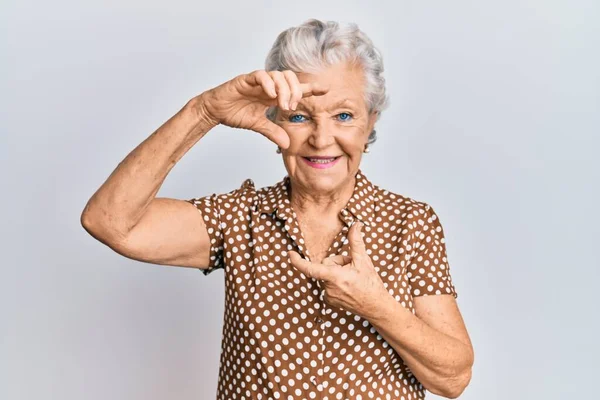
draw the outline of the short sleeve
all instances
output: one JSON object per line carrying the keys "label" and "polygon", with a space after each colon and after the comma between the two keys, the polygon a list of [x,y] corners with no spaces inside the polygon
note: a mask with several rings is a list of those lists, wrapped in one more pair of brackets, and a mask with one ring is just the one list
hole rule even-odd
{"label": "short sleeve", "polygon": [[444,294],[451,294],[456,299],[458,295],[452,281],[447,255],[444,232],[439,219],[433,208],[425,203],[419,202],[420,207],[414,220],[415,224],[413,235],[413,255],[407,269],[411,292],[413,297]]}
{"label": "short sleeve", "polygon": [[240,188],[221,194],[212,194],[207,196],[184,200],[196,206],[201,214],[207,229],[208,235],[210,239],[210,251],[208,268],[199,270],[206,276],[217,269],[222,269],[225,267],[224,252],[224,242],[228,224],[229,223],[239,217],[240,210],[248,211],[249,207],[247,203],[253,199],[255,191],[254,183],[251,179],[247,179],[243,183]]}

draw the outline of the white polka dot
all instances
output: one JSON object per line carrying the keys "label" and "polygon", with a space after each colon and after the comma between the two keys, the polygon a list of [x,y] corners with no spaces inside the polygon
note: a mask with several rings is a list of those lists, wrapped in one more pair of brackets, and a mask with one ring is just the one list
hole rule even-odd
{"label": "white polka dot", "polygon": [[284,399],[329,397],[333,399],[402,398],[423,398],[426,390],[413,375],[406,376],[406,367],[400,357],[367,320],[355,314],[326,302],[324,288],[289,264],[288,250],[298,251],[310,260],[315,248],[324,259],[336,255],[350,255],[348,229],[358,218],[365,223],[362,234],[367,252],[386,289],[394,299],[414,314],[413,300],[415,296],[447,294],[457,296],[450,275],[442,226],[432,207],[427,204],[377,187],[359,172],[353,195],[340,213],[340,232],[331,238],[306,237],[289,200],[289,177],[274,185],[257,190],[252,180],[246,180],[240,188],[224,194],[217,194],[189,200],[202,215],[211,243],[208,268],[200,271],[207,275],[219,269],[225,269],[225,309],[217,399],[250,398],[266,398]]}

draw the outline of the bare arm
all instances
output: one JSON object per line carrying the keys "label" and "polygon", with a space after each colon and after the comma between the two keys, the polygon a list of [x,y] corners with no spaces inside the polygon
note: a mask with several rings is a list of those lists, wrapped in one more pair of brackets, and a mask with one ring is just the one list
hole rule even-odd
{"label": "bare arm", "polygon": [[[188,150],[216,125],[221,124],[231,127],[256,131],[283,148],[289,147],[289,138],[285,130],[265,117],[265,112],[271,105],[288,109],[287,103],[295,104],[304,97],[325,95],[329,89],[316,83],[300,84],[292,71],[257,71],[240,75],[191,99],[181,110],[167,121],[131,152],[118,166],[88,202],[81,216],[81,223],[90,234],[119,253],[132,259],[159,264],[201,268],[209,267],[210,238],[200,211],[192,203],[182,200],[155,197],[167,175]],[[290,89],[287,78],[294,83]]]}
{"label": "bare arm", "polygon": [[449,398],[457,398],[465,389],[471,380],[474,361],[474,352],[468,333],[454,297],[445,293],[444,295],[418,296],[413,298],[415,310],[414,315],[391,296],[386,296],[381,302],[381,306],[374,315],[370,316],[369,320],[378,332],[396,351],[400,355],[412,372],[428,391],[438,395]]}
{"label": "bare arm", "polygon": [[193,205],[182,200],[155,197],[166,177],[175,164],[211,129],[219,124],[205,113],[203,94],[190,100],[181,110],[168,120],[132,151],[118,166],[89,200],[81,216],[81,224],[91,235],[124,256],[142,261],[163,264],[197,267],[206,266],[208,262],[209,240],[201,215]]}

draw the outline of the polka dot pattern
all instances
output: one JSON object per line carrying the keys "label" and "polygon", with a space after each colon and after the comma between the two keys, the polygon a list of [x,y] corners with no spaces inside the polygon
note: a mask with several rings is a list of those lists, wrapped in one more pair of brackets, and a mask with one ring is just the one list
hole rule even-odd
{"label": "polka dot pattern", "polygon": [[[224,269],[225,291],[225,310],[220,359],[217,399],[421,399],[425,397],[425,389],[396,352],[367,320],[341,308],[329,306],[324,300],[320,282],[306,276],[289,264],[288,251],[293,250],[310,259],[296,216],[289,199],[290,177],[286,177],[275,185],[256,190],[252,179],[245,180],[240,188],[224,194],[218,194],[186,200],[196,206],[202,215],[211,240],[210,265],[201,271],[207,275],[218,269]],[[413,299],[418,296],[448,294],[457,297],[448,266],[443,229],[433,208],[427,204],[380,188],[371,183],[359,169],[353,195],[339,215],[344,224],[328,251],[328,256],[350,253],[347,237],[349,228],[357,219],[364,223],[363,236],[367,251],[388,292],[403,306],[415,314]]]}

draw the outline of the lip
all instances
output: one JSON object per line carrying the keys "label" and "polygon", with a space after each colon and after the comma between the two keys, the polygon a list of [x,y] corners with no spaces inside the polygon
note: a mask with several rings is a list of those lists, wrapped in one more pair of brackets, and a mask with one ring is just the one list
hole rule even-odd
{"label": "lip", "polygon": [[[327,163],[314,163],[307,159],[308,158],[302,157],[303,161],[310,166],[317,169],[325,169],[333,167],[336,163],[340,160],[341,156],[338,156],[336,159],[331,162]],[[321,159],[334,158],[332,157],[309,157],[312,158],[317,159]]]}
{"label": "lip", "polygon": [[307,156],[303,158],[321,159],[340,158],[339,157],[341,156]]}

